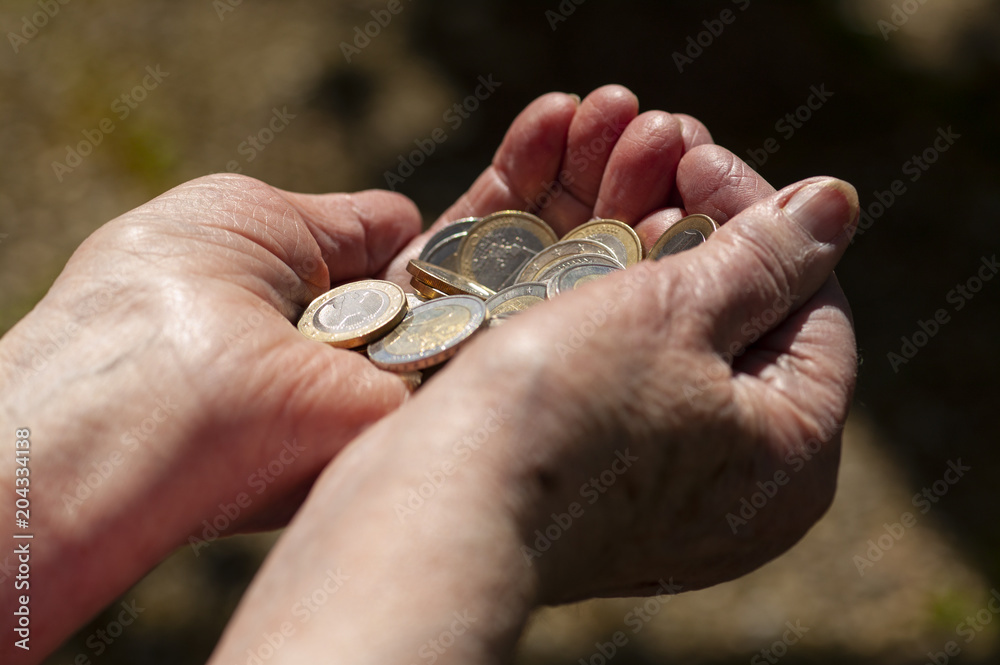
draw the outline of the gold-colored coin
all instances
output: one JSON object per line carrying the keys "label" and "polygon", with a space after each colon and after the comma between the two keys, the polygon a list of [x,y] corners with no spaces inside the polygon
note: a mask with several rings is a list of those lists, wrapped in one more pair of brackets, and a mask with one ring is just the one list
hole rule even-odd
{"label": "gold-colored coin", "polygon": [[416,277],[412,277],[410,283],[419,296],[423,298],[424,302],[448,295],[429,286],[420,281]]}
{"label": "gold-colored coin", "polygon": [[529,213],[518,211],[501,211],[485,217],[470,229],[459,250],[459,266],[462,275],[495,291],[530,258],[559,239],[557,235],[544,221]]}
{"label": "gold-colored coin", "polygon": [[417,280],[443,293],[451,295],[468,295],[478,297],[485,300],[494,295],[495,291],[484,286],[448,269],[421,260],[410,260],[406,270]]}
{"label": "gold-colored coin", "polygon": [[657,241],[645,257],[650,260],[658,260],[693,248],[705,242],[720,226],[707,215],[695,214],[686,217],[673,224]]}
{"label": "gold-colored coin", "polygon": [[298,329],[307,337],[340,348],[354,348],[362,346],[388,333],[402,320],[408,309],[405,294],[401,288],[394,283],[378,280],[364,280],[339,287],[315,299],[304,312],[298,324]]}
{"label": "gold-colored coin", "polygon": [[589,239],[597,241],[611,249],[620,263],[626,267],[633,265],[642,260],[643,251],[640,239],[632,227],[620,221],[608,219],[596,219],[572,230],[564,236],[563,240],[582,239]]}

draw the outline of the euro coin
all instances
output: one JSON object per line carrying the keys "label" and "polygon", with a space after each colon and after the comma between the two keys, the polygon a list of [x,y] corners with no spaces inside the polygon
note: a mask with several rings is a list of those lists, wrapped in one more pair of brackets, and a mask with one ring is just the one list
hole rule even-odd
{"label": "euro coin", "polygon": [[495,291],[527,260],[558,240],[556,234],[544,221],[529,213],[517,211],[502,211],[485,217],[470,229],[459,251],[459,272],[464,276]]}
{"label": "euro coin", "polygon": [[457,272],[459,271],[458,258],[458,251],[470,228],[478,222],[480,218],[465,218],[451,223],[433,235],[425,245],[419,257],[420,260]]}
{"label": "euro coin", "polygon": [[549,280],[546,289],[546,299],[551,299],[563,293],[574,290],[584,284],[622,269],[605,265],[585,265],[567,267]]}
{"label": "euro coin", "polygon": [[405,372],[424,369],[438,365],[449,359],[482,327],[488,316],[485,304],[481,299],[471,296],[448,296],[435,299],[410,310],[394,330],[368,347],[368,356],[377,367],[397,372]]}
{"label": "euro coin", "polygon": [[478,297],[484,300],[495,295],[495,291],[466,278],[459,274],[428,262],[417,260],[412,260],[408,263],[407,271],[417,280],[441,292],[451,295],[469,295]]}
{"label": "euro coin", "polygon": [[557,242],[544,249],[526,262],[512,278],[510,283],[519,283],[539,281],[538,276],[550,265],[566,257],[584,254],[600,254],[617,261],[614,252],[606,246],[592,239],[572,239]]}
{"label": "euro coin", "polygon": [[706,215],[698,214],[685,217],[674,224],[660,237],[651,249],[646,258],[652,260],[658,260],[693,248],[705,242],[718,227],[717,223]]}
{"label": "euro coin", "polygon": [[542,302],[546,299],[546,284],[529,282],[515,285],[507,288],[499,292],[486,301],[486,305],[491,321],[495,318],[502,317],[522,311]]}
{"label": "euro coin", "polygon": [[536,277],[534,281],[547,283],[551,279],[567,268],[582,265],[602,265],[620,270],[624,268],[615,259],[599,254],[579,254],[565,257],[552,263],[545,267]]}
{"label": "euro coin", "polygon": [[408,308],[405,294],[399,286],[390,282],[375,280],[365,280],[345,285],[330,291],[314,300],[305,311],[298,324],[298,329],[307,337],[340,348],[354,348],[362,346],[392,330],[403,318]]}
{"label": "euro coin", "polygon": [[563,240],[579,239],[584,238],[595,240],[613,251],[616,259],[625,267],[633,265],[642,259],[643,251],[640,239],[632,227],[618,220],[597,219],[577,227],[564,236]]}

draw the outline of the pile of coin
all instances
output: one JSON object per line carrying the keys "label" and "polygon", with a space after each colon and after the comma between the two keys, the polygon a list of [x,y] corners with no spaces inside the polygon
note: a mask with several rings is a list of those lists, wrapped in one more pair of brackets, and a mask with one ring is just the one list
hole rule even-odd
{"label": "pile of coin", "polygon": [[407,267],[415,294],[407,294],[395,283],[378,280],[363,280],[336,288],[313,301],[299,321],[299,330],[309,338],[342,348],[366,350],[370,360],[379,368],[403,373],[434,368],[448,361],[478,330],[502,324],[514,314],[613,272],[623,270],[641,260],[658,260],[704,243],[719,226],[705,214],[688,216],[671,226],[646,254],[634,229],[620,221],[597,219],[574,229],[561,239],[541,218],[521,211],[501,211],[483,218],[466,218],[450,224],[430,238],[418,260],[411,261]]}

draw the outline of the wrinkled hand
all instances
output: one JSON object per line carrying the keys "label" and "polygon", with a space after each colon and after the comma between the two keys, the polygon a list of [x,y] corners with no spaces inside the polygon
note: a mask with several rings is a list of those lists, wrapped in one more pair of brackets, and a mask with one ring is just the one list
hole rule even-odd
{"label": "wrinkled hand", "polygon": [[[498,157],[533,164],[531,172],[494,169],[482,177],[451,215],[473,215],[535,199],[541,215],[562,232],[591,217],[611,217],[635,224],[647,247],[682,214],[705,213],[725,224],[709,243],[693,251],[617,274],[517,317],[470,348],[419,396],[424,427],[448,418],[448,412],[487,402],[514,414],[492,463],[517,479],[504,492],[534,496],[525,557],[551,562],[550,601],[601,594],[630,595],[661,590],[660,579],[672,577],[687,590],[734,578],[766,562],[795,543],[830,504],[835,487],[841,429],[853,390],[857,357],[848,305],[832,273],[857,218],[857,197],[849,184],[816,178],[778,192],[728,151],[707,144],[707,132],[694,119],[653,112],[636,118],[622,89],[608,88],[591,95],[575,113],[558,97],[539,100],[513,126],[530,123],[537,133],[524,143],[512,135]],[[538,550],[550,541],[539,535],[575,503],[588,515],[587,527],[571,531],[549,556]],[[750,521],[740,516],[741,499],[761,492],[760,482],[779,491]],[[603,127],[626,127],[618,140],[604,140]],[[620,482],[605,488],[601,480],[620,476]],[[636,461],[615,461],[626,449]]]}
{"label": "wrinkled hand", "polygon": [[[307,662],[333,652],[352,662],[410,662],[432,647],[442,663],[505,662],[532,606],[593,596],[663,593],[662,579],[688,591],[744,574],[788,548],[818,519],[833,498],[841,431],[854,385],[856,357],[848,305],[832,274],[858,218],[857,196],[849,184],[816,178],[777,192],[731,153],[711,144],[707,131],[693,118],[658,112],[639,114],[632,94],[611,86],[581,102],[557,93],[537,100],[514,122],[491,167],[438,223],[506,208],[529,208],[562,232],[595,216],[633,223],[647,247],[673,222],[688,213],[706,213],[724,224],[708,243],[685,253],[608,276],[518,315],[499,328],[482,333],[408,402],[360,436],[327,468],[253,584],[214,659],[233,662],[259,646],[260,636],[288,622],[296,632],[273,662]],[[293,622],[293,603],[324,587],[321,571],[344,571],[347,581],[301,625]],[[776,491],[750,521],[732,522],[742,498],[761,491],[759,483],[773,483]],[[432,646],[465,615],[482,617],[444,654]],[[424,233],[391,263],[388,273],[396,279],[427,237]],[[386,616],[396,619],[387,638]]]}

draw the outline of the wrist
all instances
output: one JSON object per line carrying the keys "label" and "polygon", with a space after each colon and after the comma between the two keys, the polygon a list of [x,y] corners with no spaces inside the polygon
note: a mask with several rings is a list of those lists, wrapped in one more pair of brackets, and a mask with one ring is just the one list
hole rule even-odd
{"label": "wrist", "polygon": [[437,663],[507,663],[537,597],[537,569],[526,565],[519,550],[522,529],[495,479],[463,452],[453,453],[467,423],[483,423],[484,432],[499,424],[496,408],[468,409],[459,417],[430,427],[433,416],[418,397],[364,433],[341,452],[316,483],[309,498],[276,547],[251,588],[218,649],[214,662],[243,662],[264,647],[262,636],[284,631],[288,639],[276,662],[301,662],[333,653],[350,662],[422,662],[433,656]]}

